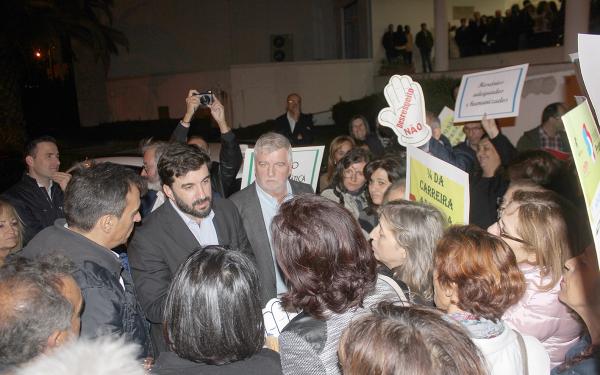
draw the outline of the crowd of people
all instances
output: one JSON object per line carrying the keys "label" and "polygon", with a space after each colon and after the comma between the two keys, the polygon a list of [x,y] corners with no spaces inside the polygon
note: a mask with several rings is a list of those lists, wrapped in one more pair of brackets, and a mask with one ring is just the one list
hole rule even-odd
{"label": "crowd of people", "polygon": [[565,8],[564,1],[559,1],[559,5],[554,1],[538,1],[536,6],[530,0],[525,0],[521,8],[518,3],[506,10],[503,15],[501,10],[496,10],[493,16],[481,15],[479,11],[474,13],[472,19],[461,18],[459,27],[452,27],[450,31],[453,36],[459,51],[460,57],[472,56],[490,53],[495,53],[535,48],[556,46],[562,43],[564,30]]}
{"label": "crowd of people", "polygon": [[[600,366],[600,272],[579,190],[566,182],[576,180],[560,118],[567,108],[559,102],[544,108],[539,127],[525,134],[515,147],[491,119],[464,124],[465,141],[452,148],[433,116],[427,116],[434,135],[421,149],[467,172],[470,177],[470,224],[450,225],[442,212],[427,203],[406,200],[406,158],[400,146],[381,139],[363,115],[351,118],[347,134],[333,139],[316,194],[311,186],[291,179],[294,146],[314,142],[311,116],[302,113],[300,94],[288,95],[285,114],[278,118],[278,131],[260,135],[254,147],[254,182],[239,191],[234,180],[242,161],[239,145],[225,118],[225,110],[216,96],[208,107],[221,132],[220,163],[210,161],[205,140],[188,136],[190,122],[201,101],[193,89],[186,98],[186,114],[174,130],[171,142],[147,140],[142,146],[144,165],[141,175],[126,167],[110,163],[82,164],[69,173],[59,172],[58,144],[51,136],[34,139],[26,149],[27,170],[21,181],[1,195],[0,214],[0,372],[14,374],[77,374],[92,368],[98,373],[226,374],[599,374]],[[277,337],[266,336],[261,307],[277,297],[288,310],[298,312]]]}
{"label": "crowd of people", "polygon": [[[562,45],[564,37],[565,1],[541,0],[535,4],[528,0],[524,0],[522,6],[515,4],[503,11],[497,9],[493,15],[483,15],[477,11],[469,18],[461,18],[458,25],[449,26],[449,53],[451,58],[465,57],[553,46]],[[433,46],[433,35],[427,28],[426,24],[422,23],[419,31],[414,38],[409,25],[399,25],[394,29],[394,24],[390,24],[380,40],[385,51],[387,63],[392,65],[397,64],[404,64],[412,69],[413,63],[413,50],[419,50],[423,72],[432,72],[431,57]]]}

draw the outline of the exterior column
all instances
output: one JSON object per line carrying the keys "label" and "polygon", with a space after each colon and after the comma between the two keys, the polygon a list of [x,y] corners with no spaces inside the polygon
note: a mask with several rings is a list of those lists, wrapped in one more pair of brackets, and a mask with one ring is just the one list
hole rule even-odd
{"label": "exterior column", "polygon": [[569,56],[570,53],[574,53],[578,51],[578,44],[577,37],[578,33],[587,33],[589,30],[589,24],[591,1],[589,0],[567,0],[563,6],[566,6],[565,13],[564,38],[564,61],[570,61]]}
{"label": "exterior column", "polygon": [[448,22],[446,0],[434,0],[434,52],[435,56],[434,67],[434,71],[447,71],[449,67]]}

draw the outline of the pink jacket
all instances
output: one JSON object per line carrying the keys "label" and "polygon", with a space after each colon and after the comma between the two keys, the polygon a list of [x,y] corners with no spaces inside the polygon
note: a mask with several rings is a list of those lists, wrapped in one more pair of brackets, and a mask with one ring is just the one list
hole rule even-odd
{"label": "pink jacket", "polygon": [[558,300],[558,294],[560,290],[560,283],[557,283],[550,291],[542,291],[536,286],[548,282],[550,278],[541,278],[539,267],[526,264],[518,264],[525,277],[527,286],[524,296],[521,300],[506,311],[502,319],[511,327],[522,333],[537,338],[545,348],[550,357],[552,367],[559,365],[565,360],[567,350],[576,343],[582,331],[582,327],[576,317],[575,313],[571,312],[568,307]]}

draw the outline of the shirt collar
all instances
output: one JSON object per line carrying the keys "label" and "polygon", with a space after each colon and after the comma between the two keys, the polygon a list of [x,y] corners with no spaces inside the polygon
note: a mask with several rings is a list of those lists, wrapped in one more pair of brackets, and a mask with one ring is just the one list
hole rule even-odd
{"label": "shirt collar", "polygon": [[[174,202],[170,199],[168,199],[169,202],[177,213],[188,226],[191,225],[199,225],[196,221],[191,218],[186,214],[180,210]],[[212,220],[214,217],[214,209],[213,211],[211,207],[211,210],[208,216],[202,219],[203,220]]]}
{"label": "shirt collar", "polygon": [[[261,198],[265,200],[271,204],[277,206],[279,203],[276,198],[272,196],[266,192],[260,187],[258,183],[255,182],[256,189],[259,196]],[[288,178],[288,180],[286,180],[286,188],[287,192],[282,201],[283,202],[287,201],[288,200],[292,197],[292,192],[291,185]]]}

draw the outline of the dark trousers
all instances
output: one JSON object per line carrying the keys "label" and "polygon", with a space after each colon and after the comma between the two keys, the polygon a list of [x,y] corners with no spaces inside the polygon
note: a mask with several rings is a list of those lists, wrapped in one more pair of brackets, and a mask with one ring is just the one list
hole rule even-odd
{"label": "dark trousers", "polygon": [[431,55],[431,49],[419,49],[421,56],[423,72],[432,72]]}

